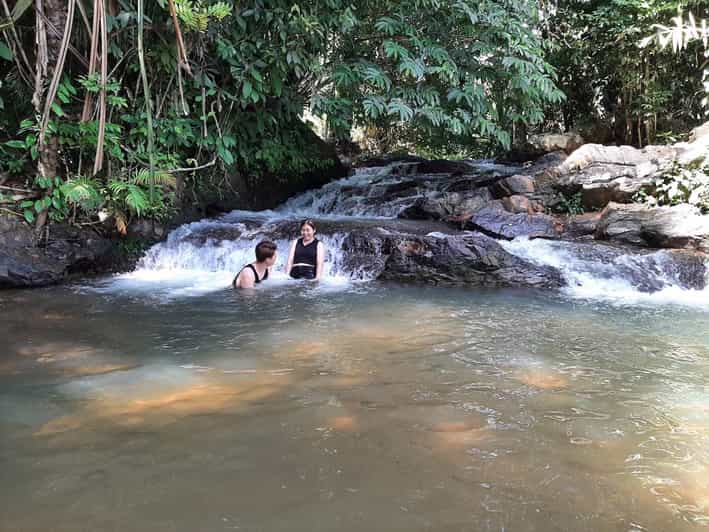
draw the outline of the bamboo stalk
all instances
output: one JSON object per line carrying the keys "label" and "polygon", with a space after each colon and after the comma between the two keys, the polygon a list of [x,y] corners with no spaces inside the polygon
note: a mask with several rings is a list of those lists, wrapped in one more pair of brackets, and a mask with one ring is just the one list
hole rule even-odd
{"label": "bamboo stalk", "polygon": [[[140,71],[143,86],[147,123],[148,150],[150,171],[151,178],[154,174],[155,167],[154,154],[154,135],[150,97],[150,91],[145,64],[143,40],[144,22],[144,0],[138,0],[138,34],[137,43]],[[150,189],[150,197],[151,201],[155,198],[152,183]]]}
{"label": "bamboo stalk", "polygon": [[178,68],[183,67],[187,73],[192,74],[188,61],[185,47],[175,7],[174,0],[168,0],[171,15],[176,34],[177,45],[178,49]]}
{"label": "bamboo stalk", "polygon": [[107,54],[108,43],[106,13],[104,0],[100,0],[100,26],[101,48],[101,89],[99,93],[99,123],[97,137],[96,153],[94,162],[93,175],[95,175],[103,168],[103,150],[105,139],[106,113],[106,104],[107,66],[108,59]]}
{"label": "bamboo stalk", "polygon": [[[100,19],[99,8],[100,0],[94,0],[93,22],[91,32],[91,42],[89,63],[88,76],[92,76],[96,71],[96,67],[98,50],[98,39]],[[89,120],[91,116],[93,98],[91,93],[87,91],[85,96],[83,109],[81,117],[81,122],[85,122]]]}

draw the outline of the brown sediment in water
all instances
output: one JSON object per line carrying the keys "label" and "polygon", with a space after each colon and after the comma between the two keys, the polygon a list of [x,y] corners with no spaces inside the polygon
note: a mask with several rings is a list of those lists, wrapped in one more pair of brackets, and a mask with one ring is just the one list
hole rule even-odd
{"label": "brown sediment in water", "polygon": [[358,418],[354,416],[348,415],[338,416],[331,418],[327,421],[327,426],[337,431],[344,432],[357,432],[360,428],[360,424]]}
{"label": "brown sediment in water", "polygon": [[536,370],[516,374],[515,379],[529,386],[540,389],[545,390],[559,389],[568,388],[569,384],[569,380],[563,375],[559,373],[551,371]]}
{"label": "brown sediment in water", "polygon": [[102,375],[116,372],[132,370],[137,368],[140,366],[136,364],[113,365],[111,364],[102,364],[93,366],[89,365],[72,367],[72,366],[57,368],[56,373],[57,373],[67,376],[78,377]]}
{"label": "brown sediment in water", "polygon": [[89,427],[96,424],[129,427],[141,425],[160,426],[193,415],[232,412],[250,404],[273,396],[292,380],[286,375],[250,375],[246,380],[242,376],[239,382],[197,382],[184,387],[158,392],[141,397],[105,396],[91,401],[81,412],[58,417],[46,423],[33,434],[39,437],[53,435]]}

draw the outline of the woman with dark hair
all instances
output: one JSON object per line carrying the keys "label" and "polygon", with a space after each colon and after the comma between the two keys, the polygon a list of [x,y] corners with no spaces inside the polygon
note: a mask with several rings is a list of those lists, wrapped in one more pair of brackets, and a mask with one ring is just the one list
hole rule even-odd
{"label": "woman with dark hair", "polygon": [[315,237],[316,229],[314,221],[310,219],[302,221],[300,228],[301,237],[292,243],[289,252],[288,260],[286,266],[286,273],[296,279],[307,279],[320,280],[323,270],[325,251],[324,245]]}
{"label": "woman with dark hair", "polygon": [[277,245],[270,241],[265,240],[258,243],[255,249],[256,261],[244,266],[236,276],[232,283],[233,288],[251,288],[255,285],[267,279],[269,274],[269,268],[277,261]]}

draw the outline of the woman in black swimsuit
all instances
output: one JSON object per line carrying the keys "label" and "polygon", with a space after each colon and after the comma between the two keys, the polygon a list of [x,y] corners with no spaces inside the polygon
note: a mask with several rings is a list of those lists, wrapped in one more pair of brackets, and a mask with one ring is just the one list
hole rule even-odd
{"label": "woman in black swimsuit", "polygon": [[267,279],[269,274],[269,268],[276,262],[277,256],[276,252],[277,248],[276,244],[270,241],[262,241],[255,247],[256,261],[243,267],[233,280],[232,285],[235,288],[251,288],[255,285]]}
{"label": "woman in black swimsuit", "polygon": [[285,272],[295,279],[307,279],[320,280],[323,270],[325,251],[324,244],[314,237],[316,230],[313,220],[309,219],[302,222],[300,227],[301,237],[291,244]]}

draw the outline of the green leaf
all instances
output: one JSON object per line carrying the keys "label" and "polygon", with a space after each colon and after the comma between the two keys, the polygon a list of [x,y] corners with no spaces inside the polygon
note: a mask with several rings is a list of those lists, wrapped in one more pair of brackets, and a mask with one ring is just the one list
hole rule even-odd
{"label": "green leaf", "polygon": [[35,219],[35,215],[33,211],[29,210],[24,210],[23,215],[25,220],[29,223],[33,223]]}
{"label": "green leaf", "polygon": [[8,61],[12,61],[13,56],[12,52],[6,44],[2,41],[0,41],[0,58],[4,59]]}
{"label": "green leaf", "polygon": [[25,142],[18,140],[12,140],[4,143],[7,146],[11,148],[22,149],[26,149]]}
{"label": "green leaf", "polygon": [[61,107],[60,107],[56,102],[52,103],[51,108],[54,112],[56,115],[61,117],[65,116],[65,113]]}
{"label": "green leaf", "polygon": [[253,87],[250,81],[248,80],[244,80],[242,87],[242,94],[245,99],[250,99],[251,95],[252,95]]}

